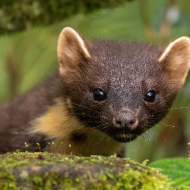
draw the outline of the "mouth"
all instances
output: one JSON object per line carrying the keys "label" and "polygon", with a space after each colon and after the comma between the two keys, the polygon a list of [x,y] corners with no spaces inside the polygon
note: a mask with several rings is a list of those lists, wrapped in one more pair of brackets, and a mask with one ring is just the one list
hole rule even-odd
{"label": "mouth", "polygon": [[142,129],[139,125],[135,130],[131,130],[127,128],[117,128],[114,126],[110,125],[110,126],[106,128],[106,130],[101,128],[97,128],[97,129],[106,134],[115,140],[119,142],[124,143],[130,142],[134,140],[139,136],[145,131],[143,127]]}
{"label": "mouth", "polygon": [[136,134],[126,134],[122,133],[124,134],[116,134],[112,136],[116,141],[126,143],[126,142],[130,142],[137,138],[139,136]]}
{"label": "mouth", "polygon": [[124,142],[122,143],[130,142],[134,140],[143,133],[143,130],[141,128],[137,128],[139,129],[133,131],[127,130],[117,130],[109,134],[112,138],[119,142]]}

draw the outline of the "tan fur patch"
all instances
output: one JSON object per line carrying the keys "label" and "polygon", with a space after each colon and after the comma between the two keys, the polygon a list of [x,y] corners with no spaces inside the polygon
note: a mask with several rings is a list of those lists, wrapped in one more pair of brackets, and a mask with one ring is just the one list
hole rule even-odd
{"label": "tan fur patch", "polygon": [[[117,142],[107,135],[95,129],[89,127],[85,127],[82,123],[80,123],[76,117],[69,114],[68,110],[67,110],[63,99],[57,99],[55,105],[49,108],[47,112],[43,115],[32,122],[33,128],[31,132],[34,133],[41,133],[47,136],[47,138],[51,139],[55,138],[53,146],[51,147],[53,152],[64,154],[72,154],[76,155],[89,156],[94,154],[99,155],[103,155],[107,156],[116,153],[122,143]],[[84,133],[88,138],[83,142],[73,142],[71,137],[74,132]]]}

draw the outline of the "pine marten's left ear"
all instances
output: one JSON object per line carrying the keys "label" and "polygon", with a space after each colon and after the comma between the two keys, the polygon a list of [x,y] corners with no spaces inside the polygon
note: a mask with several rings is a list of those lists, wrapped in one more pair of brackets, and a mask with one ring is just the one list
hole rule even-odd
{"label": "pine marten's left ear", "polygon": [[190,39],[187,37],[181,37],[170,43],[169,44],[161,54],[158,60],[160,63],[164,64],[164,67],[168,73],[172,81],[178,85],[179,85],[179,87],[183,85],[184,82],[186,77],[189,70],[190,64]]}
{"label": "pine marten's left ear", "polygon": [[67,74],[69,72],[77,72],[77,68],[81,67],[81,66],[87,62],[87,60],[91,58],[90,51],[90,43],[80,35],[74,30],[72,28],[68,27],[65,27],[60,34],[58,41],[58,45],[57,49],[58,59],[60,66],[60,74],[63,75]]}

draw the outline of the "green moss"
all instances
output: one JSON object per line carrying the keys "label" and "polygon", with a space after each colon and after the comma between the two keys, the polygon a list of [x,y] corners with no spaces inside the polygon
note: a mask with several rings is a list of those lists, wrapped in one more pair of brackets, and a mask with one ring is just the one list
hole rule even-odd
{"label": "green moss", "polygon": [[1,162],[0,165],[0,178],[2,182],[0,186],[0,189],[25,189],[27,186],[27,189],[54,189],[75,190],[91,189],[106,190],[111,189],[116,190],[125,189],[150,190],[148,189],[161,190],[172,189],[169,179],[166,176],[159,174],[157,170],[148,168],[148,167],[128,159],[122,159],[115,156],[106,157],[98,156],[85,157],[71,156],[67,156],[49,153],[27,153],[16,153],[0,155]]}
{"label": "green moss", "polygon": [[14,175],[12,173],[8,172],[7,171],[0,168],[0,189],[3,190],[17,190],[18,188]]}

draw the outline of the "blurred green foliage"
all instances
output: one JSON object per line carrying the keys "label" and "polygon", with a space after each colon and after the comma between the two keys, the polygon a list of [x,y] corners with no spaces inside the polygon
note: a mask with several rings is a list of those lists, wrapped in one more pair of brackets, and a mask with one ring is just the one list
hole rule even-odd
{"label": "blurred green foliage", "polygon": [[[58,66],[56,52],[57,41],[59,34],[63,27],[69,26],[80,32],[89,40],[105,38],[107,39],[147,41],[152,43],[159,44],[162,40],[162,44],[166,44],[171,40],[185,35],[190,36],[190,0],[162,0],[158,1],[146,0],[135,0],[137,1],[127,2],[114,9],[107,8],[98,10],[90,14],[82,14],[87,11],[82,11],[74,16],[66,18],[60,18],[60,22],[44,27],[40,26],[33,28],[24,27],[28,29],[15,34],[4,33],[0,38],[0,103],[7,102],[17,95],[22,94],[51,75]],[[165,120],[141,137],[131,143],[127,143],[127,157],[140,161],[146,159],[155,160],[159,158],[167,157],[188,156],[188,149],[187,142],[190,141],[190,79],[188,76],[186,83],[175,102],[171,112]],[[165,22],[166,9],[172,8],[179,17],[170,23]],[[38,17],[37,22],[41,25],[45,25],[48,23],[39,23],[44,20]],[[2,19],[9,19],[9,15],[5,14]],[[5,1],[0,1],[0,11],[2,3],[6,4]],[[166,26],[166,30],[161,30],[162,26]],[[66,2],[79,2],[77,1],[63,1]],[[10,2],[14,1],[6,1],[8,6]],[[0,26],[2,26],[2,20],[0,19]],[[50,16],[54,17],[55,12]],[[27,19],[27,16],[21,19]],[[116,2],[111,0],[108,2]],[[59,9],[62,9],[61,4]],[[1,19],[1,10],[0,17]]]}
{"label": "blurred green foliage", "polygon": [[29,28],[33,26],[44,25],[48,25],[56,22],[61,21],[66,18],[74,15],[78,13],[89,13],[98,9],[102,8],[111,7],[115,7],[122,3],[128,0],[103,0],[105,1],[95,0],[91,1],[91,0],[49,0],[48,1],[42,0],[1,0],[0,3],[0,33],[13,32]]}

